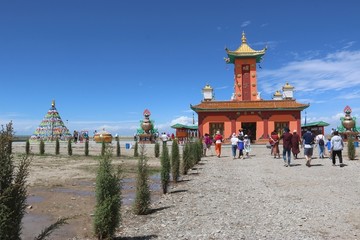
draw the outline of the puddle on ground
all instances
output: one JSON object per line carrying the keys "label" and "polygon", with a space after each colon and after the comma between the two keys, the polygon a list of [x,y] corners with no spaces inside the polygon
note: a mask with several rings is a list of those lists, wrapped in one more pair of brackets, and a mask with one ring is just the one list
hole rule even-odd
{"label": "puddle on ground", "polygon": [[[23,220],[22,219],[23,225],[23,239],[32,239],[36,237],[43,229],[49,225],[52,221],[51,217],[44,215],[40,215],[30,212],[25,214]],[[122,180],[122,204],[129,206],[133,204],[135,198],[136,178],[126,178]],[[77,183],[77,185],[84,186],[94,186],[93,191],[85,191],[61,187],[53,188],[50,191],[58,193],[62,193],[75,195],[80,196],[95,196],[95,186],[94,182],[81,181]],[[149,186],[151,194],[151,199],[153,203],[158,200],[162,194],[160,174],[156,174],[149,177]],[[44,197],[36,195],[38,191],[37,190],[27,198],[27,205],[40,204],[46,200]],[[69,230],[68,234],[71,236],[71,232]],[[45,190],[43,188],[40,192]]]}
{"label": "puddle on ground", "polygon": [[54,188],[50,190],[52,191],[51,192],[69,193],[79,196],[95,196],[95,193],[91,191],[83,191],[71,189],[63,188]]}
{"label": "puddle on ground", "polygon": [[44,198],[40,196],[31,195],[33,196],[28,196],[27,199],[27,204],[30,205],[35,203],[39,203],[44,201]]}
{"label": "puddle on ground", "polygon": [[48,226],[51,221],[50,217],[46,216],[29,213],[30,214],[25,214],[22,220],[23,225],[22,226],[22,238],[25,239],[33,239],[38,235],[39,235],[44,228]]}
{"label": "puddle on ground", "polygon": [[[125,178],[123,179],[122,180],[122,204],[126,205],[130,205],[134,202],[136,194],[135,192],[136,188],[136,179],[134,178]],[[149,177],[149,182],[150,180],[149,186],[150,192],[152,192],[151,196],[151,200],[156,202],[159,198],[159,194],[154,194],[156,193],[160,193],[161,191],[161,187],[160,174],[156,174]]]}

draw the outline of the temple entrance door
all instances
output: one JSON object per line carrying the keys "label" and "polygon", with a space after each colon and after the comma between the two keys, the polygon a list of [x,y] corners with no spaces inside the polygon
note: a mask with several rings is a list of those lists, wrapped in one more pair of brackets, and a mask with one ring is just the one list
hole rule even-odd
{"label": "temple entrance door", "polygon": [[283,133],[284,128],[289,126],[289,122],[275,122],[275,124],[274,128],[280,135],[280,137]]}
{"label": "temple entrance door", "polygon": [[251,142],[254,142],[256,139],[256,122],[243,122],[241,125],[244,134],[248,135],[251,140]]}
{"label": "temple entrance door", "polygon": [[209,133],[211,137],[215,136],[217,130],[218,132],[218,129],[223,136],[224,133],[224,124],[223,122],[219,122],[217,123],[210,123],[209,126]]}

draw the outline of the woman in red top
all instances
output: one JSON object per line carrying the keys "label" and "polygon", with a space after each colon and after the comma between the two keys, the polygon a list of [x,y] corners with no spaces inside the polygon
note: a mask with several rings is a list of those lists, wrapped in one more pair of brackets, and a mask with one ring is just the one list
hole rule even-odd
{"label": "woman in red top", "polygon": [[280,139],[278,134],[276,130],[274,130],[271,134],[270,138],[269,139],[270,145],[271,143],[272,149],[271,153],[275,159],[277,155],[279,159],[280,158],[279,145],[279,141]]}
{"label": "woman in red top", "polygon": [[221,147],[223,139],[222,134],[221,136],[220,131],[217,131],[215,137],[214,136],[215,144],[215,150],[218,158],[220,158],[221,152]]}

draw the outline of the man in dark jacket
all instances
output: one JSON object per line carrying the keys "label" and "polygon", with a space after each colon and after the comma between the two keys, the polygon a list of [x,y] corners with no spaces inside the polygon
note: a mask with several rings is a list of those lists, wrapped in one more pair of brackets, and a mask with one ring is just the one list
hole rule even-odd
{"label": "man in dark jacket", "polygon": [[284,132],[281,138],[283,141],[283,154],[284,166],[288,167],[289,165],[290,167],[291,160],[292,138],[293,135],[290,132],[289,128],[285,127],[287,128],[284,128]]}
{"label": "man in dark jacket", "polygon": [[315,143],[315,135],[309,130],[311,129],[307,129],[306,133],[302,136],[303,140],[304,153],[306,160],[306,166],[310,167],[311,165],[311,161],[313,153],[313,146]]}

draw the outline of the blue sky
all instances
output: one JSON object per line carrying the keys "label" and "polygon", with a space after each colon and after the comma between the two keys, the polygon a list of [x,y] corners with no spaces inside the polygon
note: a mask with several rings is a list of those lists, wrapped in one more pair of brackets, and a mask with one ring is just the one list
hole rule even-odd
{"label": "blue sky", "polygon": [[[191,124],[194,116],[189,104],[198,104],[202,99],[201,89],[208,83],[215,89],[216,100],[229,100],[233,90],[233,65],[224,63],[225,47],[234,50],[240,46],[242,31],[246,33],[248,44],[257,51],[268,45],[268,49],[258,72],[258,89],[263,99],[270,100],[274,92],[288,82],[295,87],[294,96],[298,102],[311,104],[306,111],[307,122],[324,121],[331,124],[327,130],[340,125],[340,118],[346,105],[351,107],[359,125],[360,111],[360,33],[358,29],[360,22],[360,2],[353,0],[283,1],[197,0],[153,0],[110,0],[106,1],[78,0],[30,1],[4,0],[0,2],[0,125],[13,120],[16,134],[32,134],[51,106],[51,101],[55,98],[57,109],[70,131],[86,129],[92,132],[103,128],[118,135],[133,135],[137,128],[146,108],[152,113],[150,117],[160,131],[172,132],[170,126],[176,123]],[[301,116],[304,123],[305,111]]]}

